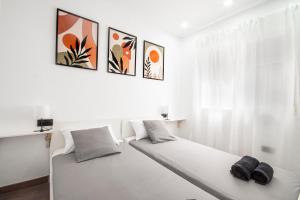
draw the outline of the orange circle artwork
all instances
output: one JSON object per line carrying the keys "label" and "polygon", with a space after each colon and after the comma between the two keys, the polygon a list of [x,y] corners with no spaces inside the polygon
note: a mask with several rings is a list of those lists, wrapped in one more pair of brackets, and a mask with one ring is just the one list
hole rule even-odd
{"label": "orange circle artwork", "polygon": [[119,39],[119,35],[116,33],[114,33],[113,36],[114,40],[118,40]]}
{"label": "orange circle artwork", "polygon": [[71,44],[74,49],[75,47],[77,37],[73,34],[65,34],[63,37],[63,42],[66,47],[70,49]]}
{"label": "orange circle artwork", "polygon": [[156,50],[152,50],[150,53],[150,58],[152,62],[157,63],[159,60],[159,55],[157,51]]}

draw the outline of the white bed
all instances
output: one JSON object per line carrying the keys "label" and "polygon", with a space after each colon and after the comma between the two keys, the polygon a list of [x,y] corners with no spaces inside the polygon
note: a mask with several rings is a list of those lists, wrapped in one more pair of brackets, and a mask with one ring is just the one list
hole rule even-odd
{"label": "white bed", "polygon": [[[299,198],[300,186],[300,178],[294,173],[278,168],[274,166],[275,171],[273,181],[269,184],[265,186],[258,185],[253,181],[245,182],[233,177],[229,172],[231,165],[238,161],[241,157],[221,151],[178,137],[177,141],[173,141],[156,144],[152,144],[150,139],[134,140],[130,141],[130,144],[138,150],[172,171],[189,181],[200,188],[220,199],[229,200],[237,200],[244,199],[251,200],[255,199],[268,200],[295,200]],[[123,135],[132,139],[133,131],[128,121],[123,120],[122,125]]]}
{"label": "white bed", "polygon": [[[115,135],[121,140],[124,138],[126,138],[134,136],[134,133],[132,129],[127,120],[111,119],[113,120],[84,121],[86,122],[63,122],[57,123],[56,130],[63,129],[81,129],[97,127],[110,124],[111,125]],[[50,200],[54,200],[53,197],[53,182],[52,178],[53,174],[52,163],[52,158],[63,153],[64,143],[64,139],[61,133],[53,133],[52,140],[50,148]],[[187,179],[187,181],[180,177],[173,177],[170,175],[166,175],[170,178],[174,179],[179,182],[183,182],[181,184],[185,185],[185,188],[189,188],[191,191],[191,193],[196,193],[201,196],[205,199],[217,199],[206,192],[201,189],[201,187],[195,190],[194,185],[187,182],[193,182]],[[148,164],[152,166],[153,163],[153,168],[160,170],[157,171],[162,171],[166,174],[173,173],[171,168],[168,169],[162,166],[159,168],[159,164],[155,165],[156,160],[150,163],[148,159]],[[141,156],[142,160],[144,158]],[[300,195],[298,199],[300,200]],[[141,154],[143,153],[137,152]],[[187,190],[183,190],[186,192]],[[147,155],[150,157],[152,156]],[[140,155],[137,156],[140,157]],[[132,148],[134,147],[129,147]]]}
{"label": "white bed", "polygon": [[[132,200],[151,200],[155,199],[174,200],[191,199],[204,200],[216,200],[217,198],[202,190],[151,159],[135,149],[126,143],[121,143],[119,147],[122,153],[110,156],[102,157],[79,163],[75,162],[74,153],[63,155],[64,145],[64,138],[62,134],[58,132],[53,134],[50,150],[51,154],[50,165],[50,200],[71,200],[94,199],[117,200],[115,199]],[[75,122],[61,123],[60,127],[64,129],[66,128],[71,129],[75,128],[80,129],[93,128],[98,126],[110,124],[116,136],[121,139],[121,120],[102,120],[91,122]]]}

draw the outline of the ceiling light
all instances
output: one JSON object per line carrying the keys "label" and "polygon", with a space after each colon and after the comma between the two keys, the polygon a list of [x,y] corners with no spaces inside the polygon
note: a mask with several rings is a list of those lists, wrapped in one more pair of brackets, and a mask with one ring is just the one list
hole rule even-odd
{"label": "ceiling light", "polygon": [[234,3],[234,1],[232,0],[224,0],[224,6],[227,7],[231,7]]}
{"label": "ceiling light", "polygon": [[185,21],[180,24],[180,25],[182,29],[187,29],[189,26],[188,22]]}

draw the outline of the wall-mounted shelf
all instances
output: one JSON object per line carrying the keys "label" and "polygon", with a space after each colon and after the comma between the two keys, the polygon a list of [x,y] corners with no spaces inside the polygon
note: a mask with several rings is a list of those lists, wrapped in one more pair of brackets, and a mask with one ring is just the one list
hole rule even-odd
{"label": "wall-mounted shelf", "polygon": [[23,131],[9,132],[5,132],[1,133],[0,131],[0,139],[10,138],[17,137],[33,136],[40,135],[45,135],[45,139],[47,144],[45,145],[48,147],[50,146],[51,138],[51,136],[54,131],[55,130],[51,130],[49,131],[40,132],[28,131]]}
{"label": "wall-mounted shelf", "polygon": [[165,120],[163,121],[170,122],[182,122],[187,120],[185,119],[167,119],[169,120]]}
{"label": "wall-mounted shelf", "polygon": [[177,128],[180,128],[181,124],[182,123],[186,121],[186,119],[170,119],[166,120],[163,120],[167,123],[177,123]]}
{"label": "wall-mounted shelf", "polygon": [[0,139],[6,138],[17,137],[28,136],[39,135],[43,135],[48,134],[53,132],[53,130],[49,130],[51,131],[38,132],[30,131],[23,131],[7,132],[0,132]]}

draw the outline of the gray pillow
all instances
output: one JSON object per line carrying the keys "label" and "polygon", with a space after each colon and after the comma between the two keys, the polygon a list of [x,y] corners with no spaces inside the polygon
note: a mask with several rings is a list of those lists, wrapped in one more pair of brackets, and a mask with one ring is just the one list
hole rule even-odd
{"label": "gray pillow", "polygon": [[176,137],[170,134],[170,133],[162,121],[156,120],[145,120],[144,123],[147,133],[149,136],[153,144],[154,143],[161,143],[169,141],[175,141],[176,139]]}
{"label": "gray pillow", "polygon": [[75,149],[75,157],[77,162],[81,162],[87,160],[108,155],[119,153],[121,153],[118,149],[112,138],[108,127],[103,127],[101,128],[97,128],[84,130],[72,131],[71,132],[74,141]]}

